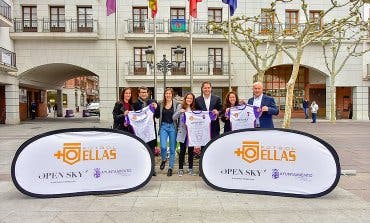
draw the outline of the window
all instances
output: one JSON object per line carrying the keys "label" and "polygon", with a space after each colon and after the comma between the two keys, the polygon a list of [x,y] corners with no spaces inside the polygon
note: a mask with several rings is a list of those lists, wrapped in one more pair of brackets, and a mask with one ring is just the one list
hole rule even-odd
{"label": "window", "polygon": [[172,75],[186,75],[186,48],[182,48],[180,49],[184,50],[183,59],[184,60],[179,63],[180,64],[176,64],[176,59],[175,50],[178,48],[171,48],[171,62],[173,62],[175,66],[173,67],[172,71]]}
{"label": "window", "polygon": [[134,75],[146,75],[147,68],[146,67],[146,60],[145,49],[146,51],[147,47],[135,47],[134,50]]}
{"label": "window", "polygon": [[260,27],[260,33],[263,34],[267,34],[272,31],[272,30],[274,23],[274,15],[273,17],[274,12],[271,12],[267,9],[261,9]]}
{"label": "window", "polygon": [[136,33],[144,33],[145,31],[145,21],[147,20],[148,16],[148,11],[147,7],[133,7],[133,31]]}
{"label": "window", "polygon": [[298,28],[298,11],[296,10],[286,10],[285,15],[285,32],[289,34],[294,33],[292,32]]}
{"label": "window", "polygon": [[310,23],[312,23],[316,25],[315,28],[315,30],[320,30],[322,27],[322,19],[320,15],[321,11],[310,11],[309,14]]}
{"label": "window", "polygon": [[93,24],[92,7],[90,6],[78,6],[77,9],[77,19],[78,29],[77,27],[78,32],[92,32],[93,30]]}
{"label": "window", "polygon": [[214,75],[222,75],[223,73],[223,49],[221,48],[209,48],[208,51],[208,56],[209,60],[208,62],[210,66],[209,70],[210,69],[212,69],[213,76]]}
{"label": "window", "polygon": [[222,9],[214,8],[209,8],[208,11],[208,21],[213,21],[217,23],[221,23],[222,21]]}
{"label": "window", "polygon": [[170,12],[171,26],[171,31],[174,32],[185,32],[186,30],[185,10],[185,9],[186,8],[171,8]]}
{"label": "window", "polygon": [[53,32],[65,32],[65,10],[64,6],[51,6],[50,9],[50,31]]}
{"label": "window", "polygon": [[26,32],[37,32],[37,15],[36,6],[23,6],[22,9],[22,15],[23,31]]}
{"label": "window", "polygon": [[[265,93],[272,96],[275,100],[277,105],[279,106],[281,110],[285,110],[286,85],[290,78],[292,70],[292,66],[278,66],[280,67],[275,67],[266,71],[264,78],[264,85]],[[295,84],[293,94],[294,94],[293,103],[293,110],[298,110],[302,109],[302,105],[304,96],[305,83],[306,78],[308,75],[308,68],[301,67]]]}

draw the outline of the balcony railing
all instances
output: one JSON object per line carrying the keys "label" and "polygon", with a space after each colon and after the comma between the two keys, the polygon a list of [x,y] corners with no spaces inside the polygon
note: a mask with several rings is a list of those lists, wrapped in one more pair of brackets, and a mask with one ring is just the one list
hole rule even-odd
{"label": "balcony railing", "polygon": [[[164,19],[160,19],[156,21],[156,31],[158,34],[163,33],[167,34],[172,33],[189,33],[189,21],[180,19],[174,20]],[[153,20],[148,19],[143,21],[134,21],[131,19],[126,21],[126,27],[127,33],[154,33],[154,27]],[[193,20],[193,33],[198,34],[215,34],[217,33],[210,32],[207,28],[208,20]]]}
{"label": "balcony railing", "polygon": [[[218,66],[214,64],[215,63],[209,61],[201,62],[198,61],[193,64],[194,70],[193,74],[196,75],[212,75],[216,76],[223,75],[227,75],[228,73],[228,63],[222,63],[222,65]],[[137,65],[135,66],[133,61],[130,61],[126,63],[129,75],[153,75],[152,71],[151,71],[149,66],[145,61],[141,63],[141,65]],[[175,67],[170,71],[169,71],[167,75],[174,76],[189,75],[189,72],[190,64],[187,60],[186,62],[181,62],[179,67]],[[157,67],[156,74],[161,76],[162,72]]]}
{"label": "balcony railing", "polygon": [[70,32],[68,33],[84,32],[97,33],[97,20],[90,19],[76,20],[78,19],[56,20],[51,20],[47,18],[35,20],[28,20],[17,18],[14,21],[14,32],[18,33],[21,32],[42,32],[46,33],[53,32]]}
{"label": "balcony railing", "polygon": [[12,68],[16,68],[16,55],[15,53],[1,47],[0,48],[0,64],[4,66]]}
{"label": "balcony railing", "polygon": [[5,2],[2,0],[0,0],[0,15],[5,17],[6,18],[10,21],[11,21],[11,9],[10,5],[9,5]]}
{"label": "balcony railing", "polygon": [[[306,23],[294,24],[288,23],[284,24],[276,23],[265,23],[257,22],[253,24],[254,28],[255,29],[253,29],[256,34],[266,35],[270,33],[284,33],[289,35],[294,33],[303,31],[307,25]],[[322,26],[321,24],[312,24],[312,30],[315,31],[319,30],[323,27]]]}

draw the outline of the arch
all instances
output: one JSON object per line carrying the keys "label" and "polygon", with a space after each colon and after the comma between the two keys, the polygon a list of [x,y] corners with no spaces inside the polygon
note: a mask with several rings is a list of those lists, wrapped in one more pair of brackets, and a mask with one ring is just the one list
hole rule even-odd
{"label": "arch", "polygon": [[85,68],[71,64],[61,63],[51,63],[37,66],[27,70],[19,74],[18,76],[20,84],[26,85],[33,86],[44,89],[57,89],[62,87],[65,81],[76,77],[87,76],[100,76],[95,73]]}
{"label": "arch", "polygon": [[[326,77],[330,77],[331,76],[327,73],[328,72],[323,70],[324,68],[325,67],[319,68],[318,67],[305,64],[302,64],[301,62],[300,67],[304,67],[317,72],[321,74]],[[275,67],[284,66],[293,66],[293,64],[291,63],[282,63],[280,64],[273,64],[275,65],[270,68],[270,69]]]}

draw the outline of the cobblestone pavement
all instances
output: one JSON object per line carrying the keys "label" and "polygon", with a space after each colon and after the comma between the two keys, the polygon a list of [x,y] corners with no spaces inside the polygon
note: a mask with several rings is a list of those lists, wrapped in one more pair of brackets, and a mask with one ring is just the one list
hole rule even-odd
{"label": "cobblestone pavement", "polygon": [[[175,174],[171,177],[165,176],[166,170],[160,171],[157,165],[158,176],[153,178],[146,186],[137,191],[126,194],[75,197],[52,199],[37,199],[28,197],[18,192],[11,181],[10,174],[10,165],[16,150],[25,141],[33,136],[47,131],[64,128],[83,127],[98,127],[111,128],[111,123],[100,123],[96,117],[82,118],[77,117],[68,119],[64,118],[49,118],[23,122],[19,125],[0,125],[0,222],[138,222],[352,222],[370,222],[370,121],[359,122],[350,120],[340,120],[333,124],[325,120],[318,120],[317,124],[312,124],[309,120],[299,119],[292,120],[292,129],[308,132],[323,139],[332,145],[339,155],[342,170],[355,170],[357,175],[342,176],[338,186],[334,191],[324,197],[312,199],[306,199],[218,192],[208,186],[197,176],[184,176],[180,178]],[[281,126],[281,120],[275,120],[275,127]]]}

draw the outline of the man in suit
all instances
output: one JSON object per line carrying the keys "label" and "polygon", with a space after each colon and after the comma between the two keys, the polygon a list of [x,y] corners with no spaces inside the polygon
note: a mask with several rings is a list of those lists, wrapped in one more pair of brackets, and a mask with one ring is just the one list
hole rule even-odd
{"label": "man in suit", "polygon": [[206,111],[210,111],[215,115],[217,116],[217,120],[211,121],[211,137],[212,139],[220,135],[220,130],[219,115],[222,109],[222,106],[220,97],[211,94],[212,88],[212,86],[210,82],[207,81],[202,83],[202,95],[196,98],[195,103],[195,109],[198,110]]}
{"label": "man in suit", "polygon": [[262,114],[256,121],[257,127],[264,128],[274,128],[273,120],[272,119],[272,115],[278,115],[279,111],[273,98],[264,94],[263,93],[263,84],[260,82],[255,82],[253,85],[253,93],[254,97],[253,97],[248,100],[248,104],[255,106],[260,107]]}
{"label": "man in suit", "polygon": [[[156,115],[159,111],[159,109],[156,101],[151,99],[149,99],[149,89],[146,87],[142,86],[138,88],[138,97],[137,101],[133,103],[132,108],[133,106],[134,111],[136,111],[140,110],[149,105],[152,104],[156,110]],[[150,148],[152,151],[154,155],[155,152],[155,148],[157,145],[157,138],[153,140],[146,143]],[[154,128],[156,132],[156,126],[155,117],[153,117],[154,121]],[[157,175],[155,170],[154,169],[153,176],[155,176]],[[157,136],[157,131],[155,135]]]}

